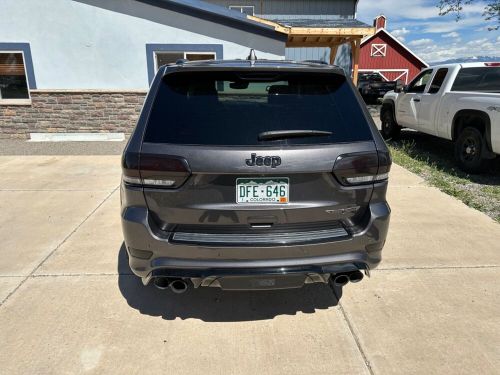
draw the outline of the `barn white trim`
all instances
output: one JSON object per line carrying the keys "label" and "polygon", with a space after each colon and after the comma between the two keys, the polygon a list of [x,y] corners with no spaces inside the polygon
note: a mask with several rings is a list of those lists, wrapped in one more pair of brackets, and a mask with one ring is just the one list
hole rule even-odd
{"label": "barn white trim", "polygon": [[377,30],[375,34],[368,36],[361,40],[361,47],[368,42],[374,38],[380,33],[382,32],[389,36],[391,38],[405,50],[419,61],[426,67],[429,67],[429,65],[412,51],[404,44],[385,29],[381,28],[382,29]]}
{"label": "barn white trim", "polygon": [[386,81],[391,81],[382,73],[398,73],[402,73],[393,80],[396,80],[400,79],[403,80],[403,78],[406,85],[408,82],[409,73],[409,69],[359,69],[359,73],[366,72],[377,73],[381,75]]}
{"label": "barn white trim", "polygon": [[371,47],[371,57],[385,57],[386,55],[387,48],[387,44],[372,44]]}

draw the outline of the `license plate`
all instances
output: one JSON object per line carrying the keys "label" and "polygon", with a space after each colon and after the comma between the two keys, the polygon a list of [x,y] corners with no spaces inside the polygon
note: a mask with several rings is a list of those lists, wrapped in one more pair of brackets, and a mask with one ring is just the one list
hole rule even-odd
{"label": "license plate", "polygon": [[238,178],[236,181],[236,202],[239,203],[266,204],[286,204],[289,200],[289,178]]}

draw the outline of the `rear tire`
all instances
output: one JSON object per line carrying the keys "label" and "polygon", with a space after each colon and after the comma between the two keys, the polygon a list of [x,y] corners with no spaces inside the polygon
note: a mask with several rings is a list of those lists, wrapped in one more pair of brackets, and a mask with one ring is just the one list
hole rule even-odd
{"label": "rear tire", "polygon": [[393,115],[392,111],[389,107],[388,109],[384,110],[382,117],[382,122],[380,131],[384,139],[393,139],[397,138],[400,134],[401,128],[396,122]]}
{"label": "rear tire", "polygon": [[483,136],[479,130],[473,127],[465,127],[460,134],[455,142],[455,158],[459,166],[459,168],[468,173],[475,174],[481,172],[484,166],[484,162],[482,155],[484,144]]}

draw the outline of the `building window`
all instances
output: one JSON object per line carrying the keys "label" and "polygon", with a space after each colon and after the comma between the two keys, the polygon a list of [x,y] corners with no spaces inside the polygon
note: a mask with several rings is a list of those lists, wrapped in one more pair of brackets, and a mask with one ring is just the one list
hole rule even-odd
{"label": "building window", "polygon": [[386,56],[387,46],[386,44],[372,44],[371,47],[371,56],[374,57],[384,57]]}
{"label": "building window", "polygon": [[151,84],[160,66],[174,63],[181,59],[192,60],[190,61],[199,60],[223,59],[223,44],[146,44],[146,51],[147,71],[149,84]]}
{"label": "building window", "polygon": [[228,7],[232,10],[238,11],[245,14],[253,16],[254,14],[254,6],[243,6],[235,5],[231,5]]}
{"label": "building window", "polygon": [[216,53],[212,52],[190,52],[164,51],[155,52],[155,70],[158,70],[159,67],[163,65],[175,63],[177,61],[183,59],[191,61],[206,60],[214,60],[216,57]]}
{"label": "building window", "polygon": [[0,102],[11,101],[25,101],[30,98],[28,81],[26,72],[23,52],[10,52],[0,51]]}

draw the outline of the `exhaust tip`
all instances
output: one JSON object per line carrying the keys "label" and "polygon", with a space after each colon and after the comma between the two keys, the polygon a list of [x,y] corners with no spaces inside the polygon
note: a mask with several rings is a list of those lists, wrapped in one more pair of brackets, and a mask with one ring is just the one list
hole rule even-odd
{"label": "exhaust tip", "polygon": [[155,287],[159,289],[164,290],[168,288],[169,286],[169,279],[165,277],[155,277],[153,281]]}
{"label": "exhaust tip", "polygon": [[336,275],[334,279],[334,285],[338,287],[341,287],[346,285],[349,281],[349,277],[345,274],[338,274],[340,275]]}
{"label": "exhaust tip", "polygon": [[360,282],[363,278],[364,276],[362,272],[360,271],[354,271],[349,274],[349,281],[353,283],[355,283]]}
{"label": "exhaust tip", "polygon": [[187,284],[184,280],[180,279],[176,279],[169,284],[170,289],[175,293],[178,294],[184,293],[187,289],[188,288]]}

